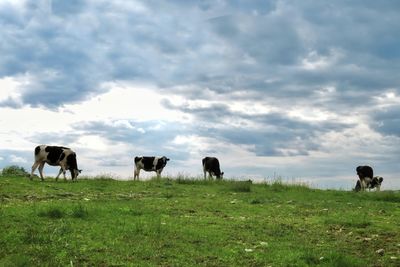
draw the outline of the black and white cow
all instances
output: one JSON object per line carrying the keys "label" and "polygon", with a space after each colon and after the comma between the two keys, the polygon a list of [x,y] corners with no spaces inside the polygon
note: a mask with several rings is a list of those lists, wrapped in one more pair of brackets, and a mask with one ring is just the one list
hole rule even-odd
{"label": "black and white cow", "polygon": [[206,179],[206,173],[208,172],[211,179],[213,175],[218,179],[222,179],[224,174],[222,171],[221,173],[219,161],[217,158],[213,157],[206,157],[202,159],[202,162],[204,174],[204,179]]}
{"label": "black and white cow", "polygon": [[[379,176],[376,176],[371,179],[372,178],[367,177],[364,179],[366,184],[366,188],[367,188],[370,190],[376,188],[376,191],[380,191],[380,188],[383,181],[383,177]],[[360,180],[357,180],[356,186],[354,190],[357,191],[357,192],[362,190],[361,185],[361,184]]]}
{"label": "black and white cow", "polygon": [[43,170],[45,163],[46,163],[52,166],[61,166],[59,173],[56,178],[56,181],[62,172],[65,180],[66,178],[65,174],[68,169],[71,174],[72,180],[76,180],[77,177],[81,171],[78,168],[77,164],[76,153],[69,148],[58,146],[54,146],[40,145],[35,148],[35,161],[32,168],[30,179],[32,180],[35,171],[38,166],[40,176],[42,181],[44,180],[43,174]]}
{"label": "black and white cow", "polygon": [[159,178],[163,169],[166,165],[167,163],[170,159],[164,156],[162,157],[147,157],[141,156],[143,157],[135,157],[134,160],[135,167],[134,174],[134,180],[139,180],[139,174],[141,169],[142,169],[146,171],[154,171],[157,173],[157,177]]}
{"label": "black and white cow", "polygon": [[371,179],[375,176],[373,176],[373,171],[372,167],[368,166],[359,166],[356,168],[356,172],[359,178],[360,184],[360,190],[365,191],[365,190],[367,187],[367,181],[373,180]]}

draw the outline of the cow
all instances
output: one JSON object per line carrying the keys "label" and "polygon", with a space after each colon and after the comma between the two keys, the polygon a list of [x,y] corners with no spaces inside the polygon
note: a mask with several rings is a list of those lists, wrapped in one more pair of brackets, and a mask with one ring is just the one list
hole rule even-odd
{"label": "cow", "polygon": [[356,168],[356,172],[359,178],[360,184],[360,190],[365,191],[365,190],[367,187],[367,180],[368,182],[374,177],[373,175],[373,171],[372,167],[368,166],[359,166]]}
{"label": "cow", "polygon": [[[371,179],[369,177],[365,178],[366,185],[366,189],[367,188],[370,190],[374,188],[376,188],[376,191],[380,191],[380,188],[383,181],[383,177],[379,176],[376,176]],[[356,186],[354,190],[358,192],[359,191],[361,190],[361,184],[360,180],[357,180]]]}
{"label": "cow", "polygon": [[160,178],[161,173],[163,169],[166,165],[167,163],[170,159],[164,156],[162,157],[152,157],[142,156],[140,157],[135,157],[134,160],[135,169],[134,172],[134,180],[139,180],[139,174],[141,169],[145,170],[146,171],[155,171],[157,174],[157,178]]}
{"label": "cow", "polygon": [[40,145],[35,148],[35,161],[32,167],[32,169],[30,177],[31,181],[34,176],[34,172],[36,169],[38,167],[41,180],[44,180],[43,174],[43,170],[45,163],[46,163],[52,166],[59,166],[61,167],[56,179],[56,181],[62,172],[65,180],[66,180],[65,174],[68,169],[71,174],[72,180],[76,180],[81,170],[79,170],[77,164],[76,153],[69,148],[60,146],[56,146]]}
{"label": "cow", "polygon": [[213,175],[218,179],[222,179],[223,177],[224,172],[221,172],[220,167],[219,161],[217,158],[213,157],[206,157],[202,159],[202,163],[204,174],[204,179],[206,179],[206,173],[208,172],[211,179]]}

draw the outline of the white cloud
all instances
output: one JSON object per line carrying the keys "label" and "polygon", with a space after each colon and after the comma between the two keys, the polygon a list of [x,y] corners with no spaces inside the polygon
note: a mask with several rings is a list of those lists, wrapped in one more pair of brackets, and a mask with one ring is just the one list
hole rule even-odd
{"label": "white cloud", "polygon": [[25,158],[14,155],[10,155],[10,161],[13,163],[27,163],[27,160]]}
{"label": "white cloud", "polygon": [[9,100],[13,101],[18,104],[22,104],[22,102],[21,97],[22,93],[20,88],[22,83],[20,80],[13,77],[5,77],[0,79],[0,86],[2,89],[2,91],[0,95],[0,103],[4,101]]}
{"label": "white cloud", "polygon": [[118,123],[130,127],[126,120],[132,120],[145,121],[149,120],[172,121],[179,121],[184,119],[182,114],[178,112],[169,110],[165,108],[161,105],[161,101],[168,96],[163,96],[156,92],[154,88],[144,85],[134,85],[114,83],[103,85],[110,89],[105,93],[97,95],[85,101],[74,104],[66,104],[60,111],[72,114],[81,118],[81,121],[107,121],[112,119]]}

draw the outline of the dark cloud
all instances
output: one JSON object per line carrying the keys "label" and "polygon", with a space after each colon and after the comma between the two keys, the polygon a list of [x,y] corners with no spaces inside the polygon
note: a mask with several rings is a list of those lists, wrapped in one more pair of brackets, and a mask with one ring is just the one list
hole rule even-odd
{"label": "dark cloud", "polygon": [[80,0],[72,0],[68,1],[56,0],[52,0],[51,3],[51,9],[54,15],[59,15],[63,16],[68,15],[75,15],[81,11],[84,10],[85,2],[86,1]]}
{"label": "dark cloud", "polygon": [[387,135],[392,136],[400,137],[400,106],[394,106],[396,107],[391,107],[381,111],[377,112],[376,112],[371,116],[374,120],[371,126],[374,127],[375,130],[384,135],[387,136]]}
{"label": "dark cloud", "polygon": [[[36,106],[54,107],[70,102],[77,102],[99,92],[100,85],[104,82],[117,79],[127,80],[150,81],[162,87],[182,86],[187,87],[207,88],[222,93],[239,90],[248,90],[277,97],[308,98],[311,92],[322,86],[333,85],[341,92],[354,91],[373,92],[399,84],[392,70],[399,66],[399,33],[399,18],[393,10],[399,5],[395,2],[387,1],[379,7],[371,1],[334,2],[328,5],[307,1],[295,3],[283,1],[257,1],[250,3],[244,1],[210,2],[174,1],[162,4],[152,1],[114,5],[74,0],[67,3],[63,1],[52,1],[50,5],[29,0],[23,11],[7,4],[0,5],[0,13],[5,14],[0,20],[3,43],[0,54],[7,55],[1,59],[0,76],[14,76],[30,74],[34,80],[26,86],[22,99],[24,103]],[[316,55],[315,61],[322,58],[330,62],[327,66],[310,71],[300,68],[302,61],[312,53]],[[342,56],[335,59],[332,51],[338,51]],[[349,97],[346,102],[350,104],[358,99]],[[386,12],[383,19],[380,12]]]}
{"label": "dark cloud", "polygon": [[[194,121],[199,122],[193,127],[193,131],[198,134],[237,145],[245,145],[258,156],[283,156],[306,155],[311,151],[319,150],[320,146],[318,136],[331,131],[337,131],[339,132],[355,126],[351,124],[335,121],[313,122],[302,121],[298,119],[291,118],[286,115],[279,113],[271,113],[252,115],[231,110],[228,105],[214,104],[207,107],[191,107],[187,105],[174,106],[170,101],[166,100],[162,103],[166,108],[175,109],[194,116]],[[232,122],[242,122],[240,127],[231,125]],[[255,123],[257,125],[250,126]]]}

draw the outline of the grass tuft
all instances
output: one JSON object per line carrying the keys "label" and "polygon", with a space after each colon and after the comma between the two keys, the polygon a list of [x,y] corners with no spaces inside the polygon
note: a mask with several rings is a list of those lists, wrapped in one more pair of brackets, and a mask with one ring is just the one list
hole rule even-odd
{"label": "grass tuft", "polygon": [[352,257],[353,256],[344,255],[340,253],[332,253],[328,258],[327,260],[329,264],[329,266],[336,267],[361,267],[366,266],[365,262],[363,262],[360,259]]}
{"label": "grass tuft", "polygon": [[400,193],[398,192],[390,191],[386,191],[388,192],[378,192],[374,193],[374,198],[377,200],[383,201],[387,202],[400,203]]}
{"label": "grass tuft", "polygon": [[367,219],[366,216],[352,216],[350,217],[341,217],[329,218],[324,221],[326,225],[336,225],[346,227],[362,228],[363,229],[368,227],[372,225],[372,224],[371,220]]}
{"label": "grass tuft", "polygon": [[252,185],[251,181],[232,181],[230,185],[231,190],[234,192],[251,192],[251,185]]}
{"label": "grass tuft", "polygon": [[56,207],[50,207],[45,210],[40,211],[38,214],[41,217],[47,217],[53,219],[59,219],[63,217],[64,217],[65,213],[62,208]]}
{"label": "grass tuft", "polygon": [[74,207],[72,211],[72,217],[77,218],[84,219],[88,217],[88,213],[87,209],[80,204],[79,205]]}

